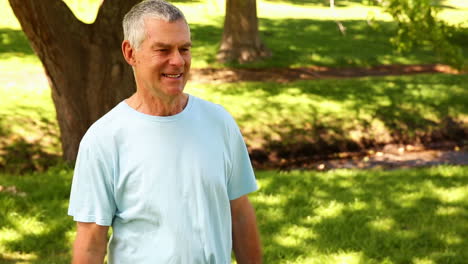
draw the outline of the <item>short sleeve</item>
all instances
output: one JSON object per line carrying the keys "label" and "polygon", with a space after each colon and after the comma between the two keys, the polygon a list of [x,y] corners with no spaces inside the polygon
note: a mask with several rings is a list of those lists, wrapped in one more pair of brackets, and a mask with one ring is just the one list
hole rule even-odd
{"label": "short sleeve", "polygon": [[230,200],[236,199],[242,196],[255,191],[258,189],[254,173],[245,142],[239,129],[237,125],[234,122],[234,127],[232,128],[231,139],[230,137],[231,146],[230,146],[232,158],[232,167],[228,182],[228,195]]}
{"label": "short sleeve", "polygon": [[71,190],[68,214],[72,216],[75,221],[82,222],[94,223],[105,226],[111,226],[116,209],[114,197],[111,163],[111,157],[107,157],[102,150],[102,146],[99,145],[97,140],[93,140],[85,136],[80,145],[74,172]]}

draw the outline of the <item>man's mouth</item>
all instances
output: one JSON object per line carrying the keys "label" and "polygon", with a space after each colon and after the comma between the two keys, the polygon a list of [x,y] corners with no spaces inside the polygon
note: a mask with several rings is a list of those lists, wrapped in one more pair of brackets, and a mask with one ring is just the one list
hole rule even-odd
{"label": "man's mouth", "polygon": [[163,74],[165,73],[161,74],[165,77],[172,78],[178,78],[182,76],[183,74],[184,73],[174,74]]}

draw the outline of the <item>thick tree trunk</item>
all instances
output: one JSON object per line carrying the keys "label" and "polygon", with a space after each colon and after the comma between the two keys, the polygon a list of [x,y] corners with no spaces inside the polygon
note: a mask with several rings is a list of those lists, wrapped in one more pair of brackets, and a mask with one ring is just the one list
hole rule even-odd
{"label": "thick tree trunk", "polygon": [[259,35],[256,4],[256,0],[226,0],[226,12],[224,26],[224,30],[221,45],[217,57],[220,62],[231,62],[235,61],[239,63],[249,62],[259,60],[265,57],[271,56],[271,53],[262,42]]}
{"label": "thick tree trunk", "polygon": [[61,138],[64,160],[71,162],[75,161],[80,140],[90,125],[119,102],[133,93],[135,89],[131,67],[127,65],[122,56],[120,46],[122,39],[121,21],[124,15],[138,0],[122,0],[104,1],[100,8],[95,23],[90,25],[82,23],[74,16],[65,3],[60,0],[9,0],[10,4],[34,50],[42,62],[49,80],[51,88],[61,134]]}

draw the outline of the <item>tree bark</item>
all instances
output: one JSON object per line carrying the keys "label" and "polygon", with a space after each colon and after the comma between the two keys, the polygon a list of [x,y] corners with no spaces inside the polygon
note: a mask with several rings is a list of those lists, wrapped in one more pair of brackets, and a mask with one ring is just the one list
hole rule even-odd
{"label": "tree bark", "polygon": [[221,45],[217,57],[218,61],[223,62],[235,62],[242,63],[255,61],[267,57],[271,56],[271,53],[262,42],[259,35],[256,4],[256,0],[226,0],[226,12],[224,26],[224,30]]}
{"label": "tree bark", "polygon": [[123,59],[120,46],[123,38],[121,23],[124,14],[139,0],[120,0],[104,1],[99,10],[96,20],[93,24],[85,24],[78,20],[62,0],[9,0],[11,6],[34,50],[42,62],[49,80],[61,135],[63,158],[70,163],[75,161],[80,141],[89,126],[119,102],[132,94],[135,90],[132,70]]}

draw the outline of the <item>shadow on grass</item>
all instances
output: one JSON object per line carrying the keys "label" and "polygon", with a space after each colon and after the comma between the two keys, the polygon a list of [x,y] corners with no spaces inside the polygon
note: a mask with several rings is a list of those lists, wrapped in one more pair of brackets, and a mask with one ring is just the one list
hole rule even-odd
{"label": "shadow on grass", "polygon": [[[74,229],[74,223],[71,218],[67,216],[67,211],[72,169],[64,165],[59,165],[44,173],[37,173],[21,175],[0,175],[3,185],[16,187],[19,193],[0,192],[0,204],[4,209],[0,215],[3,232],[9,229],[16,234],[14,238],[3,242],[2,246],[8,251],[16,254],[33,256],[27,263],[70,263],[70,238],[67,234]],[[0,263],[14,263],[14,259],[4,256],[0,258]]]}
{"label": "shadow on grass", "polygon": [[[46,113],[40,113],[40,109],[32,106],[30,107],[22,105],[7,114],[2,115],[0,122],[0,171],[15,174],[22,174],[35,171],[42,172],[61,162],[60,150],[59,133],[56,121],[53,121],[48,118]],[[39,113],[39,118],[28,117],[25,113],[33,114]],[[20,133],[14,126],[21,126],[24,131]],[[18,111],[24,111],[20,115]]]}
{"label": "shadow on grass", "polygon": [[35,54],[31,47],[28,40],[24,34],[23,31],[6,28],[0,28],[0,54],[5,53],[19,53],[25,55],[30,55]]}
{"label": "shadow on grass", "polygon": [[[468,185],[468,179],[462,169],[448,177],[434,169],[419,169],[388,172],[371,171],[327,173],[297,172],[275,174],[257,173],[262,186],[260,193],[253,195],[258,221],[261,227],[265,250],[265,263],[277,263],[281,260],[293,260],[300,257],[352,253],[359,253],[360,259],[351,263],[412,263],[417,258],[428,258],[438,263],[463,263],[468,257],[466,250],[468,241],[464,235],[468,231],[465,220],[468,215],[468,206],[461,190]],[[271,200],[285,201],[280,206],[271,206]],[[270,199],[258,199],[259,195]],[[334,263],[329,260],[322,263]],[[286,241],[297,241],[291,244]],[[450,192],[458,192],[451,196]]]}

